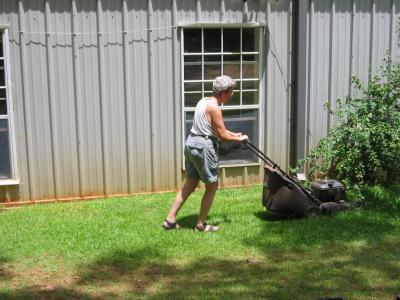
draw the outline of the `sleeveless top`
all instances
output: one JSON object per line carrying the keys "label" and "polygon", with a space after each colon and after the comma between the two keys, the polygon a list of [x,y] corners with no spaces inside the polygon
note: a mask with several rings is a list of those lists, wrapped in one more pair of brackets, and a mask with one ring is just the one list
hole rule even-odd
{"label": "sleeveless top", "polygon": [[206,117],[206,108],[209,101],[207,98],[203,98],[198,102],[196,106],[195,111],[191,132],[196,135],[203,135],[208,136],[217,137],[216,133],[215,133],[214,129]]}

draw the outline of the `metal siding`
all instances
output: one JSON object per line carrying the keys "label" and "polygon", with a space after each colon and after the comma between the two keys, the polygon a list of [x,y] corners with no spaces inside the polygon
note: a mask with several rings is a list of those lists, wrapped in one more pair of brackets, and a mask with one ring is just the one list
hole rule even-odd
{"label": "metal siding", "polygon": [[21,40],[22,54],[23,52],[22,64],[24,80],[23,84],[23,88],[25,92],[24,96],[26,128],[26,132],[28,140],[28,165],[30,173],[30,189],[31,197],[39,195],[43,198],[55,198],[54,190],[53,155],[51,147],[52,140],[50,133],[50,117],[48,93],[47,70],[47,57],[45,45],[45,35],[40,33],[25,34],[24,31],[40,32],[44,32],[45,24],[43,1],[20,1],[19,4],[22,36]]}
{"label": "metal siding", "polygon": [[[173,98],[172,65],[173,56],[172,53],[172,33],[171,29],[151,30],[152,37],[153,51],[151,58],[153,63],[151,64],[153,77],[152,90],[153,88],[152,99],[152,118],[154,123],[152,136],[153,142],[153,156],[154,190],[166,190],[174,187],[175,169],[174,139],[180,135],[174,132],[173,110],[175,103],[175,99]],[[172,1],[158,1],[156,6],[153,10],[154,21],[150,27],[161,28],[172,27],[171,13]]]}
{"label": "metal siding", "polygon": [[127,175],[125,118],[124,75],[123,70],[124,68],[122,38],[122,1],[103,1],[101,14],[103,19],[99,22],[104,24],[102,31],[109,33],[104,34],[104,49],[102,61],[104,65],[103,69],[104,83],[104,95],[102,103],[103,116],[104,144],[106,147],[104,150],[107,154],[104,161],[109,161],[109,165],[106,171],[108,180],[107,185],[108,188],[106,194],[121,194],[127,191]]}
{"label": "metal siding", "polygon": [[[182,165],[180,70],[180,38],[176,24],[201,22],[216,23],[266,22],[267,0],[244,2],[240,0],[201,1],[195,0],[120,0],[116,1],[106,0],[42,0],[10,2],[2,0],[2,22],[10,25],[10,42],[18,165],[21,182],[14,200],[95,196],[175,189],[179,187],[183,178]],[[290,0],[270,5],[268,24],[278,60],[274,59],[269,51],[264,53],[263,61],[267,63],[262,82],[267,82],[265,92],[268,109],[261,119],[265,123],[260,126],[267,129],[262,138],[268,153],[282,166],[287,166],[289,143],[289,115],[290,93],[285,92],[285,79],[289,85],[290,69],[291,26]],[[262,179],[262,169],[258,166],[221,168],[221,184],[227,186],[255,183]]]}
{"label": "metal siding", "polygon": [[[266,83],[264,148],[271,157],[284,167],[288,165],[290,95],[286,90],[284,78],[289,82],[291,70],[291,27],[290,0],[280,1],[276,4],[257,1],[222,0],[218,1],[98,0],[81,1],[23,0],[13,2],[2,0],[1,22],[10,25],[10,47],[18,165],[21,182],[16,197],[21,200],[28,199],[60,198],[172,189],[178,187],[182,179],[181,148],[180,71],[178,67],[180,56],[178,30],[174,28],[146,31],[148,27],[172,27],[179,23],[216,22],[240,23],[244,20],[258,22],[267,20],[270,36],[275,42],[266,41]],[[306,14],[300,29],[305,35],[305,48],[300,55],[299,76],[305,76],[299,89],[298,142],[298,158],[311,148],[324,136],[333,122],[324,110],[323,104],[328,98],[334,108],[336,98],[355,93],[350,84],[349,77],[355,74],[367,83],[370,68],[376,73],[387,49],[391,49],[394,57],[399,53],[398,40],[395,29],[400,7],[399,0],[330,0],[305,0]],[[222,185],[234,185],[259,181],[261,172],[258,167],[222,168]],[[63,32],[67,34],[45,35],[46,31]],[[115,33],[97,35],[98,30]],[[279,55],[279,63],[272,52]]]}
{"label": "metal siding", "polygon": [[281,1],[278,6],[268,3],[267,8],[267,25],[269,33],[267,36],[267,47],[266,78],[267,82],[266,91],[265,114],[265,146],[266,152],[272,159],[285,168],[289,165],[289,148],[290,126],[289,122],[290,116],[290,108],[291,58],[290,54],[291,40],[291,30],[290,1]]}
{"label": "metal siding", "polygon": [[[75,64],[76,72],[76,108],[78,117],[77,120],[81,133],[80,148],[81,196],[100,195],[104,195],[104,189],[103,184],[104,180],[103,167],[104,163],[102,158],[101,127],[100,103],[98,43],[98,38],[96,34],[78,34],[76,37],[77,49]],[[77,33],[84,32],[97,32],[97,27],[96,0],[88,1],[76,1],[77,16],[75,29]]]}
{"label": "metal siding", "polygon": [[[331,109],[336,110],[336,103],[335,99],[342,97],[348,93],[350,89],[350,84],[352,57],[351,59],[352,52],[347,49],[348,45],[352,45],[351,37],[352,38],[351,32],[352,26],[352,8],[353,10],[352,2],[347,0],[337,0],[332,2],[331,17],[331,29],[332,38],[330,41],[330,47],[331,51],[330,58],[329,90],[328,95],[329,105]],[[335,122],[335,118],[328,114],[328,127]]]}
{"label": "metal siding", "polygon": [[[372,1],[356,0],[354,2],[355,9],[354,7],[353,28],[353,41],[354,45],[353,58],[353,62],[352,75],[357,74],[363,82],[368,82],[368,74],[370,62],[370,55],[371,51],[370,46],[371,35],[372,31],[370,30],[371,26],[371,15]],[[352,95],[358,95],[359,93],[352,90]]]}
{"label": "metal siding", "polygon": [[152,174],[151,163],[151,149],[150,138],[151,134],[150,127],[150,110],[149,104],[150,98],[149,94],[150,90],[148,78],[149,78],[148,51],[148,33],[145,29],[147,28],[147,0],[140,1],[130,1],[127,3],[128,11],[128,28],[135,31],[132,33],[128,34],[128,42],[129,46],[128,51],[132,63],[128,66],[131,75],[132,97],[129,109],[128,128],[133,128],[133,135],[129,145],[130,155],[133,161],[133,173],[131,177],[132,191],[151,191],[152,187],[151,174]]}
{"label": "metal siding", "polygon": [[[342,98],[348,95],[360,95],[352,86],[350,76],[357,75],[364,83],[368,82],[370,76],[377,74],[385,56],[386,50],[392,50],[392,57],[398,58],[399,46],[397,42],[396,21],[400,4],[398,0],[354,0],[350,1],[340,0],[301,0],[300,5],[303,9],[300,16],[299,29],[303,36],[299,36],[299,68],[297,97],[299,100],[297,121],[298,131],[297,142],[298,140],[297,158],[301,158],[316,145],[320,139],[326,135],[329,127],[336,121],[329,116],[324,108],[324,101],[329,100],[331,107],[335,109],[336,98]],[[302,37],[307,41],[301,41]],[[306,47],[303,52],[302,47]]]}
{"label": "metal siding", "polygon": [[[49,96],[51,111],[51,131],[54,160],[53,171],[55,179],[55,186],[56,198],[61,198],[70,197],[79,194],[77,147],[76,126],[74,104],[73,66],[72,35],[48,35],[46,47],[48,58],[48,72]],[[72,27],[70,10],[71,6],[70,1],[58,1],[52,0],[45,3],[46,29],[49,32],[70,32]],[[58,101],[62,99],[65,101]]]}

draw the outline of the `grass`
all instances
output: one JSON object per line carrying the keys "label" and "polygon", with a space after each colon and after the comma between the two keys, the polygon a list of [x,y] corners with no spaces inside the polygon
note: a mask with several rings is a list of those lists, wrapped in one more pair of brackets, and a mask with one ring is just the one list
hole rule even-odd
{"label": "grass", "polygon": [[261,185],[247,188],[219,190],[208,221],[219,224],[222,230],[213,234],[196,233],[192,231],[199,208],[202,191],[194,193],[183,208],[178,219],[183,230],[164,232],[160,226],[169,208],[174,195],[170,193],[107,199],[89,202],[32,206],[0,212],[0,299],[198,299],[315,299],[326,296],[339,296],[349,299],[391,299],[400,292],[400,187],[373,187],[365,191],[368,201],[365,209],[349,211],[316,219],[283,219],[265,212],[261,204]]}

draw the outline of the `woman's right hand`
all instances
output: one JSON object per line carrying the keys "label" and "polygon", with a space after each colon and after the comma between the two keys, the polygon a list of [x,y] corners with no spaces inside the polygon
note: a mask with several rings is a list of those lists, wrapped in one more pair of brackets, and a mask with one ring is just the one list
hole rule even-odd
{"label": "woman's right hand", "polygon": [[248,136],[246,135],[242,135],[238,137],[238,141],[241,141],[248,140]]}

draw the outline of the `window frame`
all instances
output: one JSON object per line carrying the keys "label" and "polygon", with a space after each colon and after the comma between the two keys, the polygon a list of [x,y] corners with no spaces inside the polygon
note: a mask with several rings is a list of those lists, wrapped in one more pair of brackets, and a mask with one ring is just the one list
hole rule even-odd
{"label": "window frame", "polygon": [[10,178],[0,178],[0,186],[15,185],[19,185],[19,180],[17,164],[16,151],[15,131],[14,122],[14,108],[12,95],[11,68],[10,54],[9,41],[9,26],[4,26],[0,26],[0,30],[2,33],[3,53],[4,65],[5,85],[6,93],[7,111],[7,115],[0,116],[0,119],[7,120],[8,128],[9,149],[10,157]]}
{"label": "window frame", "polygon": [[[258,55],[258,78],[245,79],[245,81],[258,81],[258,104],[250,105],[243,105],[242,100],[242,92],[240,100],[241,104],[232,106],[228,105],[225,106],[221,105],[221,111],[228,111],[253,110],[257,109],[258,125],[258,146],[262,149],[261,145],[263,145],[264,119],[265,95],[264,90],[265,80],[263,76],[265,69],[265,60],[263,52],[265,48],[263,36],[265,29],[265,24],[245,24],[241,23],[237,24],[233,23],[228,24],[220,23],[200,23],[196,24],[183,24],[179,25],[180,29],[180,48],[181,52],[180,56],[181,68],[181,74],[180,78],[181,88],[181,128],[182,149],[184,148],[185,138],[185,114],[188,112],[195,112],[195,107],[185,108],[185,90],[184,86],[185,82],[211,82],[214,80],[204,80],[204,55],[217,53],[204,53],[204,35],[202,30],[201,39],[202,39],[201,43],[202,47],[201,52],[190,53],[189,56],[201,55],[202,59],[201,63],[202,69],[202,78],[199,80],[184,80],[184,59],[185,55],[184,48],[184,29],[209,29],[212,28],[223,29],[227,28],[238,29],[246,29],[250,28],[257,29],[258,47],[258,51],[249,52],[242,52],[242,30],[240,36],[240,52],[226,52],[233,55]],[[257,160],[253,162],[243,163],[220,163],[220,168],[231,167],[236,167],[259,166],[261,161],[257,156]],[[185,162],[184,153],[182,153],[182,169],[185,170]],[[241,86],[243,81],[242,74],[242,64],[241,62],[240,73],[241,78],[240,82]],[[223,34],[221,34],[221,45],[223,45]],[[223,51],[217,54],[224,55]],[[221,71],[223,74],[223,61]],[[202,95],[204,95],[204,90],[202,87]]]}

